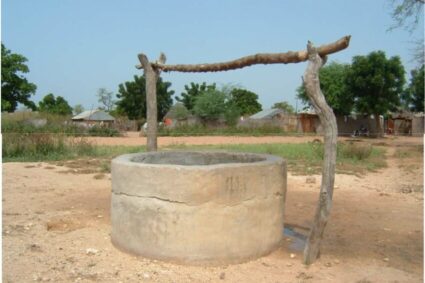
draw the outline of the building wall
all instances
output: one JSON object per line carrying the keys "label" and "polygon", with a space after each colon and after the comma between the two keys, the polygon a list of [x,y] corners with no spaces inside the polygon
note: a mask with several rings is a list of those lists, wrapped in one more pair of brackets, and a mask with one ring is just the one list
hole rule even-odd
{"label": "building wall", "polygon": [[[349,136],[353,134],[357,130],[363,127],[367,128],[370,134],[376,133],[377,129],[376,125],[376,121],[374,117],[373,118],[369,115],[359,115],[354,117],[352,116],[337,115],[336,117],[337,121],[338,133],[339,136]],[[381,128],[383,131],[384,127],[384,123],[382,115],[380,118]]]}
{"label": "building wall", "polygon": [[424,116],[420,117],[413,117],[412,122],[412,135],[415,136],[419,136],[424,135]]}

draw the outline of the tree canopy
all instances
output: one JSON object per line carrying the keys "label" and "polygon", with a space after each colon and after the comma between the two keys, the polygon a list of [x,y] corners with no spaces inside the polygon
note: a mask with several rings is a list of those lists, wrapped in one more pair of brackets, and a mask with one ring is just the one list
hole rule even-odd
{"label": "tree canopy", "polygon": [[60,96],[55,97],[52,93],[48,93],[39,103],[39,111],[53,114],[64,115],[71,115],[72,113],[72,108],[64,98]]}
{"label": "tree canopy", "polygon": [[113,98],[113,92],[108,91],[106,88],[99,88],[97,92],[98,101],[101,105],[100,109],[105,110],[109,112],[113,110],[116,102]]}
{"label": "tree canopy", "polygon": [[258,95],[253,92],[249,91],[245,89],[237,88],[233,88],[230,92],[229,103],[231,103],[236,107],[239,109],[239,114],[242,115],[249,115],[254,114],[262,110],[262,106],[261,105],[258,101]]}
{"label": "tree canopy", "polygon": [[224,114],[226,106],[226,95],[225,93],[215,89],[209,89],[198,96],[195,103],[193,110],[196,115],[205,121],[216,121]]}
{"label": "tree canopy", "polygon": [[[333,108],[335,114],[350,114],[353,108],[354,104],[354,98],[353,94],[347,90],[346,83],[347,75],[350,68],[350,64],[342,64],[335,62],[331,62],[330,64],[326,65],[320,69],[319,73],[320,81],[320,86],[329,105],[329,106]],[[310,105],[309,99],[305,91],[304,85],[301,85],[297,90],[297,96],[306,104]]]}
{"label": "tree canopy", "polygon": [[181,97],[176,97],[176,100],[183,103],[186,108],[190,111],[192,111],[195,105],[196,99],[204,92],[211,90],[215,90],[216,88],[215,82],[214,84],[207,85],[205,81],[201,84],[191,82],[190,85],[184,85],[185,91],[181,93]]}
{"label": "tree canopy", "polygon": [[[118,113],[126,115],[130,119],[135,120],[146,119],[146,100],[145,77],[134,75],[134,81],[128,81],[120,84],[117,96],[118,100],[116,103]],[[172,105],[172,96],[175,92],[169,89],[172,83],[168,82],[164,82],[160,76],[157,82],[157,97],[158,117],[159,121],[163,118]]]}
{"label": "tree canopy", "polygon": [[353,57],[351,68],[349,70],[346,81],[349,93],[353,94],[356,99],[356,108],[358,112],[368,114],[374,114],[377,125],[378,135],[382,135],[381,126],[378,118],[380,114],[385,114],[389,111],[394,111],[400,104],[400,99],[405,81],[404,75],[405,73],[404,68],[398,56],[395,56],[388,59],[383,51],[375,51],[365,56],[357,56]]}
{"label": "tree canopy", "polygon": [[83,106],[84,105],[78,104],[76,105],[75,105],[73,109],[73,113],[76,115],[81,113],[85,110]]}
{"label": "tree canopy", "polygon": [[294,107],[287,102],[285,101],[281,101],[283,102],[278,102],[273,105],[272,108],[275,109],[280,109],[284,111],[289,114],[291,114],[295,113],[295,111]]}
{"label": "tree canopy", "polygon": [[357,56],[353,57],[352,64],[346,79],[348,91],[354,95],[356,99],[356,108],[358,112],[370,114],[384,114],[388,111],[393,111],[400,103],[400,96],[402,92],[405,81],[404,75],[405,71],[399,57],[395,56],[388,59],[383,51],[375,51],[366,56]]}
{"label": "tree canopy", "polygon": [[28,60],[22,55],[13,53],[5,47],[2,42],[1,47],[1,111],[12,112],[16,110],[18,103],[20,103],[33,110],[35,110],[36,106],[30,99],[31,95],[35,94],[36,89],[36,85],[30,82],[22,75],[29,72],[29,67],[24,63]]}
{"label": "tree canopy", "polygon": [[[419,25],[421,18],[423,19],[424,12],[424,8],[425,0],[402,0],[402,2],[399,0],[391,0],[392,7],[393,9],[391,13],[394,23],[388,30],[393,30],[397,28],[403,28],[411,34],[416,30]],[[425,54],[423,32],[422,30],[420,37],[412,40],[414,47],[412,50],[412,59],[417,62],[419,66],[423,65],[425,60]]]}
{"label": "tree canopy", "polygon": [[404,93],[405,106],[411,110],[415,112],[424,112],[424,87],[425,89],[424,83],[424,79],[425,75],[424,70],[424,64],[422,67],[411,71],[411,78],[409,84]]}

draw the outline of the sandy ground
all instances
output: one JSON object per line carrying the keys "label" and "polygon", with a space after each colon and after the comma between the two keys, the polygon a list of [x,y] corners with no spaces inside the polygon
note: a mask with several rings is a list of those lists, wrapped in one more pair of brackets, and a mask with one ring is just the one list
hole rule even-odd
{"label": "sandy ground", "polygon": [[[388,168],[359,177],[352,175],[337,175],[332,214],[326,229],[320,259],[308,268],[302,264],[302,240],[285,236],[280,248],[269,255],[247,263],[216,267],[184,266],[128,255],[116,249],[110,242],[110,222],[109,213],[111,184],[109,175],[77,174],[65,167],[44,163],[4,163],[3,169],[3,282],[255,282],[423,282],[423,159],[421,154],[408,158],[395,158],[393,154],[399,148],[407,148],[416,144],[423,144],[423,138],[396,138],[373,141],[387,148]],[[287,227],[296,227],[297,232],[306,234],[313,216],[319,191],[320,176],[315,176],[317,183],[306,183],[306,176],[292,176],[289,171],[287,200],[285,214]],[[276,137],[254,138],[211,137],[181,138],[160,138],[160,144],[202,143],[257,142],[302,142],[311,138]],[[96,139],[99,144],[136,144],[140,137]]]}

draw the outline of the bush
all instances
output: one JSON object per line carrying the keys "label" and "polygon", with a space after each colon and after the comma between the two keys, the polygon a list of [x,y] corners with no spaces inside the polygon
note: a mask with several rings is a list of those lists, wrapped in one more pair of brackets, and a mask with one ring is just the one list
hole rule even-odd
{"label": "bush", "polygon": [[91,136],[111,137],[121,136],[119,135],[121,135],[119,131],[113,128],[97,126],[94,126],[90,128],[89,127],[88,134]]}
{"label": "bush", "polygon": [[202,125],[197,124],[195,125],[181,125],[173,128],[169,128],[165,127],[159,130],[159,136],[188,136],[217,135],[230,136],[234,135],[239,136],[256,136],[279,135],[284,135],[289,134],[284,132],[280,127],[274,126],[265,125],[260,127],[253,128],[245,127],[209,127]]}
{"label": "bush", "polygon": [[217,121],[224,113],[226,105],[226,96],[223,92],[216,90],[208,90],[203,93],[196,99],[193,111],[200,118],[205,121]]}
{"label": "bush", "polygon": [[[366,159],[371,156],[373,149],[372,145],[368,144],[362,145],[351,143],[338,143],[337,148],[337,154],[338,158],[342,158],[358,160],[362,160]],[[312,142],[312,147],[313,151],[318,158],[323,159],[324,155],[324,147],[321,141],[317,142]]]}
{"label": "bush", "polygon": [[[6,113],[2,115],[2,133],[44,133],[42,134],[50,133],[54,133],[72,136],[82,136],[86,135],[95,136],[106,136],[110,137],[115,136],[120,136],[120,132],[116,129],[98,126],[87,128],[69,122],[71,117],[53,114],[30,112],[23,112],[21,113]],[[36,123],[39,121],[43,121],[45,123]]]}
{"label": "bush", "polygon": [[231,127],[235,127],[237,124],[239,120],[241,111],[240,110],[235,104],[228,104],[225,110],[224,115],[225,120],[227,125]]}
{"label": "bush", "polygon": [[348,158],[358,160],[362,160],[366,159],[371,156],[372,150],[373,150],[372,145],[368,144],[366,145],[362,145],[351,143],[341,144],[339,146],[338,154],[343,158]]}
{"label": "bush", "polygon": [[55,160],[65,157],[74,157],[82,155],[92,155],[95,151],[95,147],[83,138],[71,138],[62,134],[44,133],[7,133],[2,135],[3,139],[2,155],[4,160],[12,159],[17,160],[33,161],[42,160]]}

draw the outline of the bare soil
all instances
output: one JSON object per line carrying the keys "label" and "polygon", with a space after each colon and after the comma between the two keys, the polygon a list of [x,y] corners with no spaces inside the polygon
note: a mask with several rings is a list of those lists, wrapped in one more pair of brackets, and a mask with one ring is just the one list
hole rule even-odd
{"label": "bare soil", "polygon": [[[77,170],[74,163],[3,163],[3,282],[29,282],[33,281],[50,282],[423,282],[423,150],[423,138],[398,137],[371,141],[387,150],[387,168],[361,176],[337,174],[332,214],[326,229],[320,259],[308,268],[302,264],[302,241],[286,235],[279,249],[269,255],[247,263],[217,267],[185,266],[137,257],[121,252],[112,245],[110,239],[110,198],[111,186],[110,175],[88,170]],[[301,234],[307,235],[315,210],[320,184],[320,176],[307,177],[293,175],[289,171],[286,210],[286,226]],[[181,138],[160,138],[160,145],[185,143],[190,144],[290,142],[304,142],[318,137],[299,138],[295,137],[185,137]],[[136,145],[145,143],[144,138],[130,137],[119,138],[99,138],[95,140],[99,144]]]}

